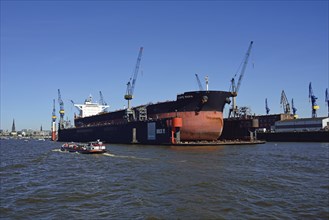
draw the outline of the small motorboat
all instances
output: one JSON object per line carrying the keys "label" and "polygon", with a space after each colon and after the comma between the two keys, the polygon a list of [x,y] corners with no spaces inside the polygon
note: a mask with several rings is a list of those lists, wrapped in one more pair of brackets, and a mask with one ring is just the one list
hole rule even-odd
{"label": "small motorboat", "polygon": [[61,151],[76,152],[84,154],[101,154],[107,152],[106,147],[100,140],[97,140],[97,141],[86,143],[76,143],[72,142],[70,143],[66,143],[61,146]]}
{"label": "small motorboat", "polygon": [[80,147],[78,143],[70,142],[72,143],[66,143],[61,146],[61,151],[76,152],[77,152],[78,148]]}
{"label": "small motorboat", "polygon": [[98,140],[94,142],[89,142],[88,144],[84,146],[81,149],[80,148],[78,152],[80,153],[87,154],[99,154],[104,153],[106,152],[106,148],[104,144],[99,140]]}

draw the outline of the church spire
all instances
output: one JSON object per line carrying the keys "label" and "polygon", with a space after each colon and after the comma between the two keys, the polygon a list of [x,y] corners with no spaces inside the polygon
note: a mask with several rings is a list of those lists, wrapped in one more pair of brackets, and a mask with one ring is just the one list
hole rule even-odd
{"label": "church spire", "polygon": [[12,131],[12,132],[16,132],[15,124],[15,120],[13,118]]}

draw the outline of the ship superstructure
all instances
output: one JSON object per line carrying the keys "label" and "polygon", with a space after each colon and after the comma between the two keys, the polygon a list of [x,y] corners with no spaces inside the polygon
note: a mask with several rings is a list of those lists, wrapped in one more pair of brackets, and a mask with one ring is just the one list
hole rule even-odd
{"label": "ship superstructure", "polygon": [[92,101],[92,97],[91,95],[85,100],[84,104],[74,104],[74,105],[79,111],[79,115],[75,117],[78,118],[82,118],[97,115],[105,112],[106,109],[109,108],[109,105],[100,104]]}

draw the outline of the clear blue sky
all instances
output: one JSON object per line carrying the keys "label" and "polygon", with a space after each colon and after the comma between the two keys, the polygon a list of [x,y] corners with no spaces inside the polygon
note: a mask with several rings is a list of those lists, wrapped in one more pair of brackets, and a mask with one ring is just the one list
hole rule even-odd
{"label": "clear blue sky", "polygon": [[[144,47],[140,74],[137,79],[133,102],[134,106],[151,102],[174,100],[177,94],[186,91],[199,90],[194,74],[198,73],[202,81],[208,74],[210,90],[229,90],[231,80],[243,59],[251,39],[254,44],[237,100],[239,106],[249,106],[254,114],[265,114],[265,98],[267,98],[272,115],[283,111],[280,105],[280,91],[284,90],[290,102],[293,97],[299,117],[311,117],[311,105],[308,98],[308,85],[311,81],[319,107],[318,116],[326,116],[325,91],[329,84],[328,69],[328,1],[311,1],[121,1],[1,1],[1,129],[10,129],[14,118],[17,130],[26,128],[37,129],[42,125],[44,129],[50,129],[53,98],[56,98],[56,111],[58,116],[57,89],[61,89],[62,97],[65,104],[66,117],[72,120],[75,109],[69,100],[82,103],[91,93],[95,100],[99,100],[99,91],[102,91],[105,101],[110,104],[110,111],[122,108],[127,102],[123,99],[126,89],[126,85],[134,69],[140,45]],[[225,115],[230,107],[226,106]]]}

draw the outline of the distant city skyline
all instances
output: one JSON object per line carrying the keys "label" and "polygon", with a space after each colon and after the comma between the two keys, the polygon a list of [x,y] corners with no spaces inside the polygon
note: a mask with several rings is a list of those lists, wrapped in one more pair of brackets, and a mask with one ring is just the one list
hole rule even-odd
{"label": "distant city skyline", "polygon": [[[320,109],[316,112],[319,117],[328,116],[328,108],[325,101],[325,90],[329,87],[328,40],[328,1],[316,1],[309,1],[125,1],[1,1],[0,83],[1,87],[0,101],[1,111],[0,129],[11,130],[13,118],[16,124],[16,130],[26,129],[50,129],[52,120],[53,98],[56,102],[57,125],[59,118],[59,106],[57,100],[57,90],[60,88],[65,110],[65,119],[73,121],[74,113],[78,112],[71,102],[82,103],[91,94],[97,101],[101,90],[105,100],[110,106],[110,112],[128,105],[123,97],[126,91],[126,85],[133,72],[139,48],[143,46],[144,50],[133,99],[132,106],[175,99],[177,94],[199,89],[195,74],[200,77],[201,83],[205,86],[204,77],[209,76],[209,90],[229,90],[231,78],[235,75],[244,57],[250,41],[255,41],[237,99],[237,105],[250,107],[253,114],[259,115],[266,114],[265,99],[267,100],[271,115],[284,112],[280,103],[281,90],[284,90],[289,102],[293,99],[299,118],[311,117],[312,113],[307,86],[312,82],[313,91]],[[224,113],[226,118],[230,106],[226,105]]]}
{"label": "distant city skyline", "polygon": [[[41,131],[45,130],[43,128],[43,125],[40,125],[39,129],[26,128],[18,129],[20,130],[16,129],[16,123],[14,118],[12,124],[11,129],[4,129],[0,128],[0,130],[5,131],[12,132],[16,132],[26,130]],[[50,129],[45,129],[48,131],[52,130],[49,128]]]}

